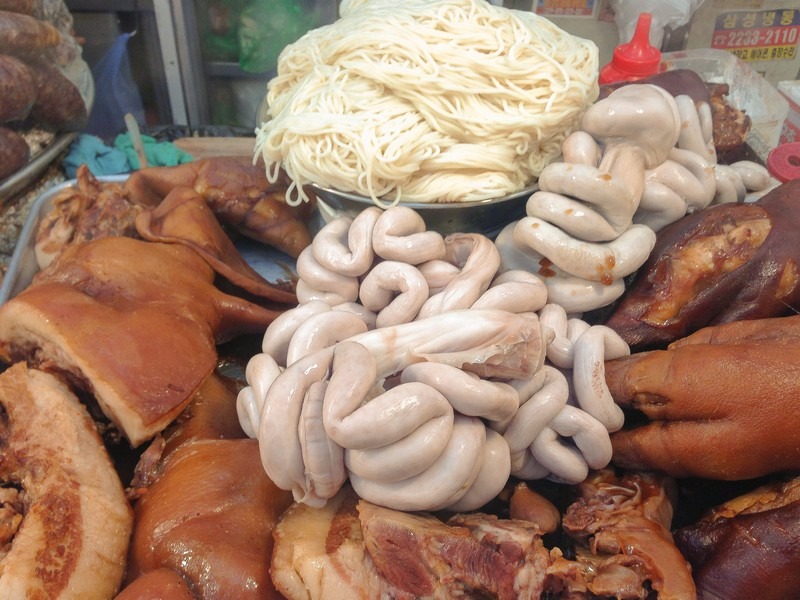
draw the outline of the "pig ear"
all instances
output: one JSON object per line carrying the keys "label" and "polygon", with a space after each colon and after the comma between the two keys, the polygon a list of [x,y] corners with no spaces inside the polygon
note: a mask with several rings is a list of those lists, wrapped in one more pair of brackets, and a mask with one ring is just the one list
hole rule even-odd
{"label": "pig ear", "polygon": [[236,286],[258,297],[289,306],[296,303],[295,293],[274,285],[267,281],[247,263],[236,248],[203,198],[189,187],[176,187],[155,207],[141,212],[136,219],[137,232],[146,240],[153,242],[178,243],[192,248],[220,275]]}

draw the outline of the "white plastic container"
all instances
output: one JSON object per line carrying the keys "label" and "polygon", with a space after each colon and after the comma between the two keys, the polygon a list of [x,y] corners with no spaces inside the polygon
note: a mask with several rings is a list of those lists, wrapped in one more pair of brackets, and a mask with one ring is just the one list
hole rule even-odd
{"label": "white plastic container", "polygon": [[689,69],[701,76],[704,81],[714,83],[728,83],[730,90],[727,100],[735,107],[746,112],[752,121],[752,127],[746,142],[756,155],[765,163],[768,153],[779,144],[783,124],[789,113],[789,105],[785,97],[749,65],[727,51],[714,49],[693,49],[662,54],[662,62],[668,70],[679,69]]}

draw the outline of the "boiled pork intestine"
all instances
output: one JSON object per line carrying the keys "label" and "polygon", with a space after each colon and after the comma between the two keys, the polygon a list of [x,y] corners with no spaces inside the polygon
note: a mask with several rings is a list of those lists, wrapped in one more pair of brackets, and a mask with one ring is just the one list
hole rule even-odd
{"label": "boiled pork intestine", "polygon": [[282,314],[265,332],[261,353],[251,358],[246,371],[248,386],[238,396],[242,429],[260,441],[263,466],[280,488],[293,490],[296,498],[318,506],[334,495],[347,478],[366,500],[403,510],[474,509],[491,499],[503,486],[509,474],[525,478],[549,477],[574,483],[582,481],[590,469],[602,468],[610,459],[609,432],[622,426],[622,415],[606,391],[602,365],[607,358],[628,354],[628,348],[610,329],[573,320],[547,304],[547,289],[537,276],[519,270],[496,276],[500,258],[492,242],[480,234],[453,234],[445,238],[426,228],[418,214],[402,206],[383,211],[370,207],[353,219],[345,217],[329,222],[297,260],[299,306]]}
{"label": "boiled pork intestine", "polygon": [[774,184],[765,168],[748,160],[719,166],[713,139],[712,113],[707,103],[697,103],[684,93],[675,97],[659,85],[640,83],[620,87],[590,107],[582,117],[580,128],[565,140],[562,147],[563,160],[549,164],[539,176],[539,188],[527,201],[525,217],[506,226],[495,240],[503,258],[503,269],[529,269],[541,275],[547,284],[550,299],[572,313],[590,311],[614,303],[625,291],[624,278],[635,272],[646,261],[656,241],[655,232],[686,215],[715,203],[742,202],[748,191],[762,192]]}
{"label": "boiled pork intestine", "polygon": [[[672,514],[670,480],[651,474],[631,474],[620,479],[608,471],[598,471],[580,487],[580,497],[567,507],[563,541],[570,549],[545,546],[541,525],[512,511],[509,519],[482,512],[463,514],[395,511],[362,500],[346,485],[324,507],[316,508],[297,502],[285,512],[275,530],[275,544],[271,572],[276,588],[290,600],[342,597],[353,598],[420,598],[487,597],[503,599],[562,597],[575,599],[600,597],[645,598],[653,591],[661,598],[695,598],[689,566],[671,541],[669,530]],[[517,487],[514,496],[530,489]]]}
{"label": "boiled pork intestine", "polygon": [[616,89],[626,85],[647,83],[656,85],[668,91],[674,96],[688,96],[693,100],[699,112],[710,113],[712,133],[711,138],[716,154],[724,154],[739,149],[745,144],[752,127],[752,120],[746,111],[732,105],[729,101],[730,84],[706,81],[695,71],[681,68],[663,71],[645,78],[631,81],[627,80],[601,85],[599,99],[605,98]]}

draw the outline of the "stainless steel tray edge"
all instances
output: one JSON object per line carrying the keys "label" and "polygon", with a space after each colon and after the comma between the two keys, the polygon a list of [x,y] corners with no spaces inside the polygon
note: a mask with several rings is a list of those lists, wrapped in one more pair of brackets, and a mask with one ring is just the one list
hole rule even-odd
{"label": "stainless steel tray edge", "polygon": [[[58,184],[45,191],[36,198],[24,223],[9,263],[8,269],[0,285],[0,306],[17,295],[30,284],[39,269],[35,254],[35,245],[38,229],[42,220],[52,208],[53,199],[64,190],[76,185],[77,181],[73,179]],[[276,249],[242,237],[235,245],[247,263],[263,276],[266,280],[275,283],[290,281],[296,277],[294,259]],[[129,174],[96,177],[99,181],[124,183]]]}
{"label": "stainless steel tray edge", "polygon": [[[21,230],[6,273],[0,285],[0,306],[6,302],[28,286],[39,269],[34,249],[38,228],[42,219],[52,207],[54,197],[69,187],[75,186],[77,182],[73,179],[58,184],[41,193],[33,203]],[[100,181],[121,182],[128,178],[128,174],[98,177]]]}
{"label": "stainless steel tray edge", "polygon": [[58,135],[50,144],[37,154],[25,165],[16,172],[0,182],[0,203],[4,202],[30,185],[38,176],[42,174],[61,152],[66,150],[79,134],[73,132]]}

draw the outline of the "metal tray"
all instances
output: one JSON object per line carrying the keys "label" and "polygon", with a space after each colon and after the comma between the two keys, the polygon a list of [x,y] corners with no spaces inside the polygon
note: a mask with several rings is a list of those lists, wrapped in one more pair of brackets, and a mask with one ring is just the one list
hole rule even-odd
{"label": "metal tray", "polygon": [[[16,295],[28,286],[39,269],[34,250],[36,235],[40,224],[44,216],[51,210],[54,197],[67,188],[75,185],[76,180],[70,180],[53,186],[40,195],[33,203],[21,231],[0,288],[0,305]],[[100,178],[104,180],[111,180],[111,178]],[[118,175],[116,180],[123,180]]]}
{"label": "metal tray", "polygon": [[[77,182],[73,179],[53,186],[40,195],[33,203],[16,244],[6,273],[0,285],[0,305],[17,295],[29,285],[39,270],[34,248],[38,229],[43,219],[52,208],[54,198],[65,189],[75,186]],[[240,238],[234,244],[247,262],[270,283],[285,282],[295,275],[295,259],[276,249],[245,238]],[[97,176],[98,181],[109,182],[124,182],[129,175]]]}
{"label": "metal tray", "polygon": [[24,166],[16,172],[0,182],[0,203],[5,202],[16,194],[23,190],[36,180],[47,168],[73,141],[77,137],[78,133],[67,133],[58,136],[43,150],[37,154]]}

